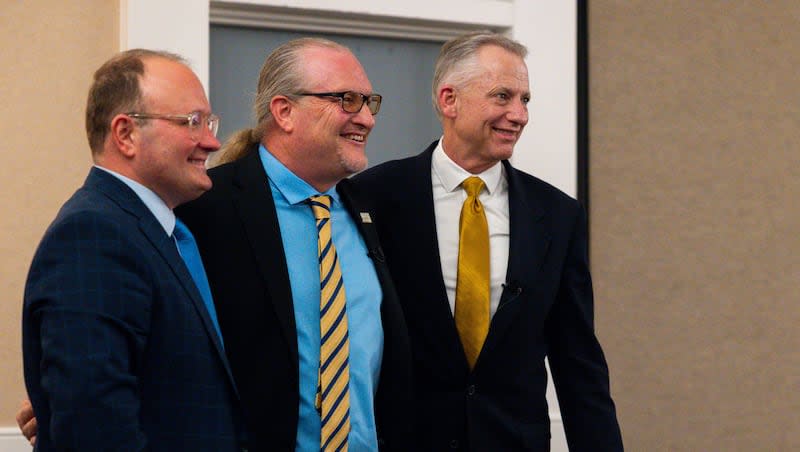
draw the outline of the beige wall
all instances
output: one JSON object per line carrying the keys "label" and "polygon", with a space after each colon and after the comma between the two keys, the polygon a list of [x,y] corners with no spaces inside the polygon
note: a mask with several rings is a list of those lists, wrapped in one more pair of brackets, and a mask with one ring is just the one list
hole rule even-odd
{"label": "beige wall", "polygon": [[[796,73],[800,63],[800,4],[794,0],[762,2],[598,0],[590,2],[592,262],[597,294],[597,327],[612,370],[612,385],[628,450],[800,450],[800,305],[800,207],[800,98]],[[3,156],[0,225],[0,426],[10,426],[19,401],[23,396],[19,325],[24,278],[36,243],[58,208],[82,181],[90,161],[83,131],[83,106],[92,71],[117,49],[117,2],[104,0],[22,2],[4,1],[0,18],[0,65],[0,150]]]}
{"label": "beige wall", "polygon": [[590,2],[591,248],[597,303],[597,326],[611,365],[612,386],[628,451],[700,451],[800,450],[800,200],[800,3],[795,0],[723,2],[719,1],[673,0],[668,2],[599,0]]}
{"label": "beige wall", "polygon": [[85,100],[93,71],[118,49],[118,2],[106,0],[40,0],[36,1],[4,0],[0,17],[0,98],[0,153],[3,163],[0,167],[0,279],[0,419],[0,427],[15,425],[14,415],[24,395],[24,384],[22,379],[20,317],[25,276],[37,243],[59,207],[83,181],[91,161],[83,124]]}

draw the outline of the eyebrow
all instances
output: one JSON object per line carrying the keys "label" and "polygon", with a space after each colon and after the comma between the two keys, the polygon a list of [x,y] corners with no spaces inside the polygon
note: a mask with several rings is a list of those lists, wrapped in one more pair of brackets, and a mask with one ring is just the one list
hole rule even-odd
{"label": "eyebrow", "polygon": [[526,96],[531,97],[531,90],[525,90],[521,91],[510,88],[504,85],[499,85],[490,89],[488,92],[490,95],[493,94],[504,91],[510,93],[515,94],[519,94],[522,96]]}

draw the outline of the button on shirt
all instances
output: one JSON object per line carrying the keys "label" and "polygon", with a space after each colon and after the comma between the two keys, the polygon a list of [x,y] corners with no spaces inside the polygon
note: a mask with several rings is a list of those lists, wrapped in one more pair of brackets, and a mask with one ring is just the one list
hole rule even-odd
{"label": "button on shirt", "polygon": [[[316,223],[306,199],[320,193],[289,170],[261,145],[258,151],[268,178],[275,205],[288,267],[297,331],[299,359],[299,389],[300,401],[296,451],[320,450],[320,418],[315,406],[320,350],[320,287]],[[351,430],[348,441],[350,451],[369,451],[378,450],[373,404],[381,365],[383,345],[383,335],[380,310],[382,293],[375,269],[367,254],[368,250],[352,218],[343,205],[334,187],[324,193],[331,196],[332,237],[340,260],[345,289],[350,341],[350,408]]]}
{"label": "button on shirt", "polygon": [[[461,209],[467,196],[465,191],[460,185],[466,178],[474,175],[459,166],[445,154],[441,139],[433,153],[431,169],[434,209],[438,243],[442,272],[451,312],[454,312],[456,283],[457,279],[459,239],[459,224]],[[505,280],[508,265],[510,224],[509,217],[508,185],[502,164],[498,163],[479,174],[473,174],[483,180],[486,187],[481,193],[479,198],[484,207],[488,225],[490,245],[490,314],[493,316],[497,309]]]}

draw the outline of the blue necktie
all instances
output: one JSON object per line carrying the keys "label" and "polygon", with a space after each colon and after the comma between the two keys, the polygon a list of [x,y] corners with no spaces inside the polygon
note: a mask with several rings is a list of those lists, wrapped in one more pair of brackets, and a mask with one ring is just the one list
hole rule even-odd
{"label": "blue necktie", "polygon": [[176,240],[180,255],[185,263],[193,280],[200,293],[211,320],[222,343],[222,338],[209,285],[196,242],[192,234],[188,228],[180,219],[176,219],[175,229],[173,235]]}

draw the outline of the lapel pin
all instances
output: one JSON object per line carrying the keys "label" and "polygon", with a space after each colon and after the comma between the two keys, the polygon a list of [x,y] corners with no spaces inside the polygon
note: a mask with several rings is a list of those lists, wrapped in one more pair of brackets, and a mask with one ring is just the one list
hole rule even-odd
{"label": "lapel pin", "polygon": [[362,223],[372,223],[371,217],[369,213],[367,212],[360,212],[360,215]]}

